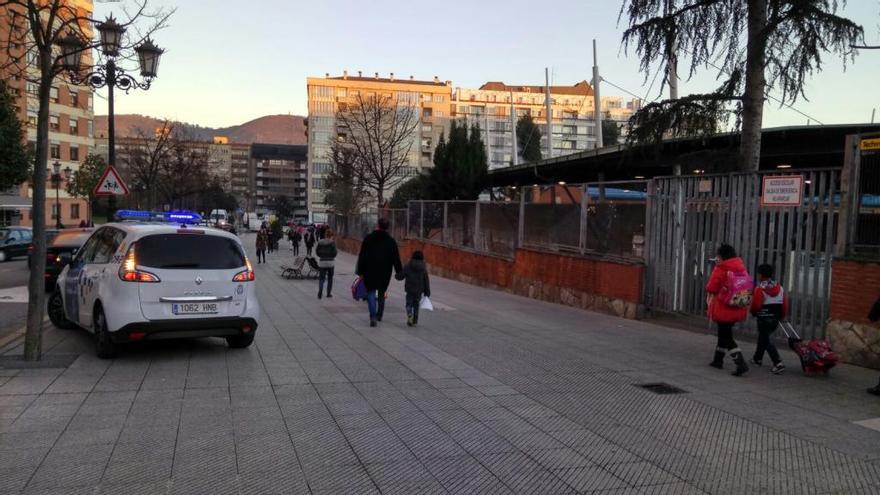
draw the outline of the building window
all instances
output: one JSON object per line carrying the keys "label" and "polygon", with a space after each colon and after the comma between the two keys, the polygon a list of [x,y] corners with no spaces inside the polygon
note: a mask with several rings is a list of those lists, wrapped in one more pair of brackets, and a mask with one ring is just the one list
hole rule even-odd
{"label": "building window", "polygon": [[51,87],[50,90],[50,101],[53,103],[59,103],[59,92],[57,87]]}
{"label": "building window", "polygon": [[59,144],[50,144],[50,158],[55,159],[61,159],[60,146]]}
{"label": "building window", "polygon": [[423,117],[426,118],[431,118],[432,116],[432,109],[430,108],[424,108],[423,111]]}
{"label": "building window", "polygon": [[75,203],[70,205],[70,218],[74,220],[79,219],[80,217],[80,205]]}
{"label": "building window", "polygon": [[79,100],[78,93],[75,89],[71,89],[69,90],[70,100],[70,106],[75,107],[79,107]]}
{"label": "building window", "polygon": [[312,183],[312,187],[315,189],[323,189],[325,186],[325,179],[321,178],[313,178]]}
{"label": "building window", "polygon": [[443,103],[445,100],[445,96],[443,95],[434,95],[434,97],[433,101],[436,103]]}
{"label": "building window", "polygon": [[51,219],[56,220],[58,219],[59,207],[60,205],[56,203],[52,203],[51,206]]}
{"label": "building window", "polygon": [[422,126],[422,132],[426,133],[430,133],[432,130],[432,124],[430,123],[424,123]]}
{"label": "building window", "polygon": [[87,135],[88,137],[92,137],[94,136],[94,132],[93,121],[91,120],[90,119],[87,123],[88,134]]}
{"label": "building window", "polygon": [[346,97],[347,95],[347,89],[345,88],[338,88],[337,91],[337,96],[340,97]]}
{"label": "building window", "polygon": [[39,92],[39,88],[37,84],[30,82],[28,82],[26,86],[26,92],[30,95],[34,96],[38,96]]}
{"label": "building window", "polygon": [[78,120],[75,118],[70,118],[69,121],[69,134],[74,135],[78,135]]}
{"label": "building window", "polygon": [[78,146],[71,146],[69,150],[69,159],[72,161],[78,161],[79,159],[79,150]]}
{"label": "building window", "polygon": [[57,132],[60,130],[60,121],[59,116],[55,115],[50,115],[49,127],[50,131]]}
{"label": "building window", "polygon": [[37,125],[37,113],[28,111],[27,118],[27,125],[30,127],[36,127]]}
{"label": "building window", "polygon": [[443,110],[436,110],[433,115],[439,118],[440,117],[444,117],[445,115],[445,114]]}

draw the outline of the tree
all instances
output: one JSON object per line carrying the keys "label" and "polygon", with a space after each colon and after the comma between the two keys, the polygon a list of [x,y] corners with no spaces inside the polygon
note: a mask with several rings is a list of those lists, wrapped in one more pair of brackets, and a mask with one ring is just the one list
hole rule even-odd
{"label": "tree", "polygon": [[218,177],[212,177],[209,181],[208,185],[198,194],[199,198],[199,210],[205,212],[209,212],[215,209],[223,209],[230,213],[234,211],[239,207],[238,199],[232,194],[226,191],[223,186],[223,181]]}
{"label": "tree", "polygon": [[324,203],[329,206],[332,211],[347,216],[359,212],[369,199],[370,194],[361,178],[355,172],[355,159],[353,150],[344,146],[331,147],[331,169],[325,180],[325,190]]}
{"label": "tree", "polygon": [[[31,180],[32,184],[33,251],[28,286],[29,295],[24,350],[24,359],[31,361],[40,360],[42,352],[42,326],[45,309],[44,274],[46,259],[46,227],[45,223],[46,189],[49,142],[49,116],[51,91],[54,83],[66,70],[61,52],[57,48],[62,40],[76,38],[81,52],[88,54],[99,47],[99,41],[92,36],[96,21],[90,17],[91,12],[68,0],[0,0],[0,12],[6,24],[7,36],[0,43],[0,49],[6,50],[8,63],[0,67],[4,79],[15,75],[37,85],[37,113],[36,136]],[[125,28],[135,25],[139,19],[149,18],[153,22],[145,29],[136,29],[142,36],[135,40],[121,39],[121,48],[127,51],[165,24],[171,12],[147,12],[147,0],[140,1],[122,23]]]}
{"label": "tree", "polygon": [[26,181],[30,172],[31,158],[25,145],[25,135],[14,107],[14,99],[5,81],[0,80],[0,192],[16,186]]}
{"label": "tree", "polygon": [[534,122],[530,114],[526,114],[518,119],[516,127],[516,134],[519,153],[522,158],[525,162],[535,162],[542,159],[541,144],[542,133],[539,127]]}
{"label": "tree", "polygon": [[839,4],[834,0],[624,0],[620,13],[628,25],[622,40],[625,51],[634,45],[646,78],[656,63],[675,58],[676,51],[681,51],[691,58],[689,77],[699,70],[712,67],[719,71],[720,87],[711,93],[690,95],[649,104],[633,115],[628,124],[628,138],[635,142],[657,141],[665,136],[701,135],[717,132],[720,124],[733,116],[741,127],[740,166],[742,170],[757,170],[759,165],[763,108],[766,92],[774,89],[781,92],[780,104],[789,105],[806,96],[803,89],[807,80],[814,72],[822,71],[822,57],[825,52],[837,53],[845,61],[854,57],[855,52],[852,46],[863,39],[863,28],[850,20],[836,15]]}
{"label": "tree", "polygon": [[379,207],[385,206],[385,191],[393,188],[405,179],[411,158],[410,154],[415,138],[415,131],[420,122],[415,101],[395,100],[385,95],[363,96],[359,93],[351,104],[340,106],[336,114],[336,124],[340,132],[338,138],[331,141],[331,155],[344,148],[350,153],[350,160],[345,160],[336,165],[350,168],[350,174],[375,194],[375,198]]}
{"label": "tree", "polygon": [[280,219],[281,222],[285,222],[289,220],[293,217],[294,207],[288,196],[282,194],[274,198],[273,204],[276,216]]}
{"label": "tree", "polygon": [[91,213],[94,200],[94,190],[98,183],[107,165],[102,156],[90,153],[79,167],[73,174],[71,178],[67,183],[66,190],[70,196],[87,200],[89,211],[88,219],[90,224],[92,217]]}
{"label": "tree", "polygon": [[401,184],[394,192],[390,201],[391,208],[400,209],[407,208],[409,201],[428,199],[428,191],[429,181],[427,176],[423,175],[418,175]]}
{"label": "tree", "polygon": [[610,146],[619,144],[619,137],[620,131],[618,125],[618,123],[612,120],[602,120],[602,135],[603,141],[602,146]]}
{"label": "tree", "polygon": [[188,131],[179,131],[172,134],[170,139],[167,154],[162,155],[158,162],[158,174],[156,185],[166,204],[173,208],[184,207],[184,202],[192,202],[187,200],[203,191],[211,182],[210,166],[207,148],[191,138]]}
{"label": "tree", "polygon": [[453,121],[450,125],[448,140],[441,138],[434,152],[434,167],[430,170],[427,191],[432,199],[445,200],[475,200],[487,185],[488,171],[487,158],[479,126],[472,126],[469,131],[466,123]]}
{"label": "tree", "polygon": [[117,160],[120,165],[121,173],[128,176],[133,184],[138,184],[146,197],[146,209],[150,210],[154,208],[158,199],[160,181],[162,177],[163,164],[171,159],[175,145],[176,125],[166,119],[159,128],[151,131],[137,128],[136,139],[126,141],[117,154]]}

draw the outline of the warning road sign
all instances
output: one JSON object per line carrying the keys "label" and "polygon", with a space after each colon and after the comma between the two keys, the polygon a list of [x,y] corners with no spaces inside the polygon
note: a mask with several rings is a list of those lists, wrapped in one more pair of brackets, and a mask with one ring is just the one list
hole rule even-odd
{"label": "warning road sign", "polygon": [[97,184],[94,190],[94,196],[128,195],[129,191],[126,185],[115,168],[111,165],[108,165]]}

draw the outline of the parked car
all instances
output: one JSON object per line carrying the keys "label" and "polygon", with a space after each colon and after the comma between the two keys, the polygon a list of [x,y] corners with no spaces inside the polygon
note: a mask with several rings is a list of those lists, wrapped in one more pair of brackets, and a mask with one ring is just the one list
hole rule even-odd
{"label": "parked car", "polygon": [[0,262],[7,261],[19,256],[26,256],[33,237],[31,228],[27,227],[4,227],[0,229]]}
{"label": "parked car", "polygon": [[[46,245],[49,246],[54,238],[54,237],[58,235],[59,231],[58,229],[46,229]],[[33,245],[32,241],[28,246],[27,251],[27,265],[30,270],[31,264],[31,257],[33,250]]]}
{"label": "parked car", "polygon": [[45,291],[50,292],[54,289],[58,277],[61,272],[90,236],[94,229],[90,228],[78,228],[76,229],[65,229],[57,232],[47,247],[47,258],[44,276],[45,284]]}

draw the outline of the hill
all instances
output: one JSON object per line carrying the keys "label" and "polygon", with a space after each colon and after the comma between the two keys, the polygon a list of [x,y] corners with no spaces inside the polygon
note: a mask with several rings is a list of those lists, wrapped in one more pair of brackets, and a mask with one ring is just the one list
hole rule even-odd
{"label": "hill", "polygon": [[[285,144],[307,144],[304,125],[302,116],[289,115],[267,115],[239,125],[223,128],[210,128],[188,123],[176,123],[180,125],[186,127],[196,140],[210,140],[215,136],[226,136],[231,143],[240,143],[249,144],[255,142]],[[117,137],[130,137],[137,136],[142,133],[149,134],[162,125],[163,120],[152,117],[135,114],[122,114],[115,117]],[[105,135],[107,131],[107,115],[95,116],[95,136]]]}

